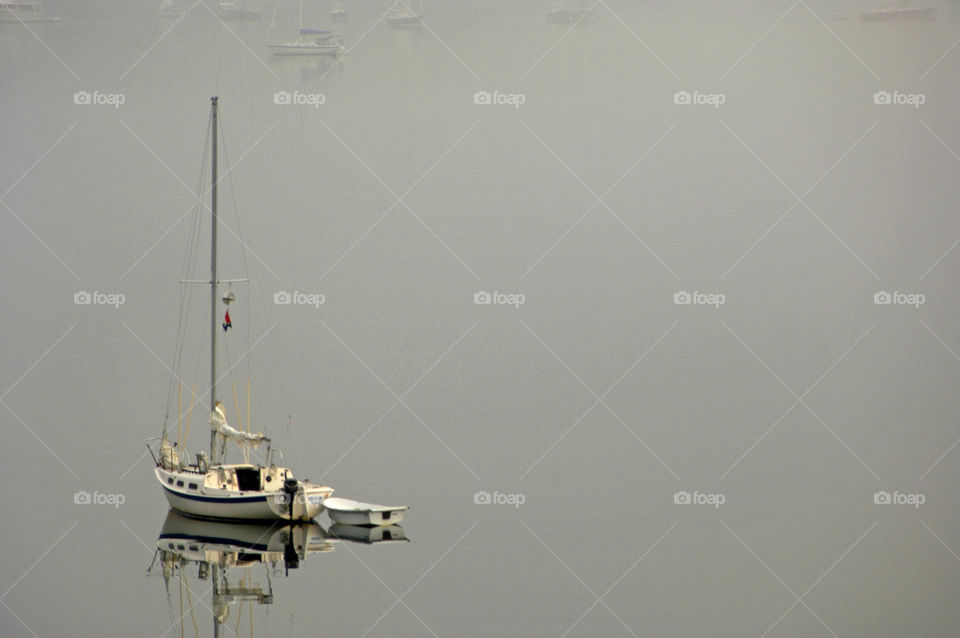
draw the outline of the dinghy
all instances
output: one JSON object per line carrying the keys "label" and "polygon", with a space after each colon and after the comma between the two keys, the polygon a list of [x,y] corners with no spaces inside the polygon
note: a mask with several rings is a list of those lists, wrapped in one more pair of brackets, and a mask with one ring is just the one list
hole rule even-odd
{"label": "dinghy", "polygon": [[333,522],[341,525],[358,526],[380,526],[395,525],[401,521],[408,506],[387,506],[365,503],[343,498],[326,498],[323,504]]}

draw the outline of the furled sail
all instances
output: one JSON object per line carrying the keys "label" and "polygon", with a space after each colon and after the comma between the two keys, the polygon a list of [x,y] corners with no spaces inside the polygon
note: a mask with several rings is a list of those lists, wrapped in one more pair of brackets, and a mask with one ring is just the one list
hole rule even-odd
{"label": "furled sail", "polygon": [[216,431],[219,435],[243,445],[251,444],[255,449],[260,442],[267,440],[263,433],[247,433],[230,426],[227,421],[223,409],[223,404],[218,401],[210,417],[210,421],[211,429]]}

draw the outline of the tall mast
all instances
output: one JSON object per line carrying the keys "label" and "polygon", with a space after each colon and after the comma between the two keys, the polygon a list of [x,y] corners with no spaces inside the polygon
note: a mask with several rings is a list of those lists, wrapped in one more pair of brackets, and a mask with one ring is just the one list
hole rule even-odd
{"label": "tall mast", "polygon": [[[218,179],[217,160],[217,134],[218,128],[217,115],[218,97],[214,96],[211,100],[212,145],[211,192],[212,227],[211,234],[211,336],[211,359],[210,402],[211,410],[215,409],[216,395],[217,363],[217,282],[217,186]],[[211,428],[210,437],[210,457],[215,464],[217,462],[216,445],[216,431]]]}

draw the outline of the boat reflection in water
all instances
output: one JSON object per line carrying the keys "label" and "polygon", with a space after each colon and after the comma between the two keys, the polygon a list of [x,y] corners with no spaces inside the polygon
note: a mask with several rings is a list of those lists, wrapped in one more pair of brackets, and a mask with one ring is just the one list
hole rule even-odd
{"label": "boat reflection in water", "polygon": [[[320,524],[247,523],[194,519],[170,510],[160,532],[153,561],[148,569],[148,574],[161,570],[173,626],[179,626],[181,636],[186,626],[192,625],[194,634],[199,635],[198,617],[205,609],[213,613],[214,636],[219,636],[231,615],[231,608],[236,606],[234,613],[236,627],[227,626],[227,634],[237,636],[245,602],[249,604],[250,635],[253,635],[253,605],[269,605],[273,603],[272,579],[286,576],[310,555],[332,552],[339,541],[351,541],[365,544],[406,541],[403,529],[398,525],[371,528],[337,525],[328,533]],[[192,589],[198,580],[205,583],[200,591],[212,590],[212,606],[200,601]]]}

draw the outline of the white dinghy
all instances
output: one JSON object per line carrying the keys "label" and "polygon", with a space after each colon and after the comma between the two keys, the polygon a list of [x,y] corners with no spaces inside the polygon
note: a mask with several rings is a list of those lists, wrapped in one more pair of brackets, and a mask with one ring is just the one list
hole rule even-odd
{"label": "white dinghy", "polygon": [[394,525],[402,521],[404,512],[410,508],[406,506],[387,506],[365,503],[343,498],[326,498],[323,504],[333,522],[341,525],[354,526],[385,526]]}

